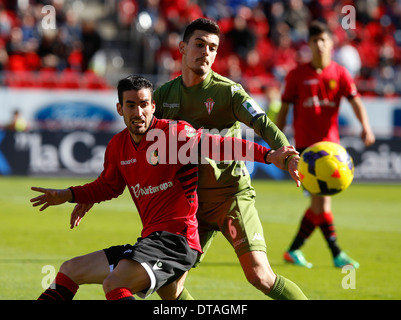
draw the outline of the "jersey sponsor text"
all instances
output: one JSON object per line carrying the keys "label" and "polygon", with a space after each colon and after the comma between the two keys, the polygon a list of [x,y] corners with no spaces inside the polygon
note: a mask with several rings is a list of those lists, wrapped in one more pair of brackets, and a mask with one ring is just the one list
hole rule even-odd
{"label": "jersey sponsor text", "polygon": [[149,195],[152,194],[162,191],[166,190],[171,187],[173,186],[173,182],[169,181],[167,182],[159,184],[161,185],[155,186],[149,186],[141,188],[140,184],[139,183],[134,186],[131,186],[131,188],[136,198],[139,198],[139,196]]}

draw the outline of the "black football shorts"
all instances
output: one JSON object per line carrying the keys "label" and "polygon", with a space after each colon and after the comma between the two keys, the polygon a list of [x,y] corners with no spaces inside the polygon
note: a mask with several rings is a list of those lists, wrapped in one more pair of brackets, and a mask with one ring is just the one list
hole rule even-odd
{"label": "black football shorts", "polygon": [[140,297],[144,299],[161,287],[170,283],[176,280],[193,266],[198,256],[198,251],[190,248],[185,237],[180,235],[174,234],[164,231],[155,232],[144,238],[138,238],[137,244],[131,245],[130,244],[113,246],[104,250],[110,266],[110,271],[113,270],[121,259],[131,259],[140,263],[147,272],[151,280],[151,286],[146,290],[135,293]]}

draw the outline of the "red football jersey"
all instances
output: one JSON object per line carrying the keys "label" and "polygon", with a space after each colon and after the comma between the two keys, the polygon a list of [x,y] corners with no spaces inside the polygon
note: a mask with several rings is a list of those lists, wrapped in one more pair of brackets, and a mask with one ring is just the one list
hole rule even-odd
{"label": "red football jersey", "polygon": [[356,87],[352,78],[346,68],[340,65],[335,62],[331,62],[331,64],[318,73],[314,67],[309,63],[302,65],[288,73],[282,98],[282,102],[293,103],[294,108],[293,117],[293,123],[295,143],[297,148],[305,148],[316,142],[323,141],[330,141],[339,143],[339,129],[338,118],[340,102],[343,96],[350,99],[358,95]]}
{"label": "red football jersey", "polygon": [[154,117],[150,127],[138,146],[134,143],[128,130],[125,129],[113,137],[106,148],[104,165],[104,169],[99,177],[93,182],[80,186],[71,187],[75,203],[93,203],[107,200],[120,196],[127,185],[131,196],[137,207],[143,226],[141,237],[145,237],[156,231],[165,231],[186,236],[190,248],[202,252],[197,228],[196,212],[198,207],[197,191],[198,174],[197,155],[198,151],[216,160],[244,160],[264,162],[264,157],[268,149],[248,141],[234,138],[228,138],[224,141],[232,144],[232,152],[226,154],[222,137],[205,134],[202,129],[196,130],[187,123],[183,121],[161,120]]}

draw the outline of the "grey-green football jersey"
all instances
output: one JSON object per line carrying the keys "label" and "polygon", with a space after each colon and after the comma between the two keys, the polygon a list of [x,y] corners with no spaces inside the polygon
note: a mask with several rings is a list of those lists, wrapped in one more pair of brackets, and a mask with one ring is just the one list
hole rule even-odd
{"label": "grey-green football jersey", "polygon": [[[250,127],[267,142],[272,149],[277,149],[289,143],[285,136],[268,117],[265,113],[245,91],[240,84],[234,82],[216,73],[211,70],[203,82],[191,87],[184,87],[180,76],[163,85],[155,91],[154,98],[156,105],[155,117],[159,118],[179,120],[185,120],[196,128],[208,129],[212,133],[217,133],[227,136],[233,136],[241,138],[240,121]],[[199,201],[217,202],[224,201],[236,194],[254,191],[250,184],[250,177],[243,161],[230,161],[218,162],[207,159],[208,164],[199,164],[199,184],[198,191]]]}

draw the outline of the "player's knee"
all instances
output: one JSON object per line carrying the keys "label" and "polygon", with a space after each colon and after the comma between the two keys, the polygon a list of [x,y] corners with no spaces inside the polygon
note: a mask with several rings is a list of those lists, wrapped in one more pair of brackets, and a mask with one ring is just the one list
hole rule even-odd
{"label": "player's knee", "polygon": [[177,281],[175,281],[171,283],[165,286],[164,286],[157,291],[158,294],[162,300],[176,300],[179,296],[184,288],[182,284],[181,286]]}
{"label": "player's knee", "polygon": [[272,288],[274,284],[274,279],[270,273],[266,272],[263,270],[254,270],[254,272],[250,272],[246,274],[246,277],[249,283],[253,285],[256,288],[265,293],[269,293]]}
{"label": "player's knee", "polygon": [[116,272],[111,272],[103,281],[103,288],[105,293],[106,293],[114,289],[122,287],[127,287],[127,283],[122,279],[121,278]]}
{"label": "player's knee", "polygon": [[103,285],[103,289],[106,294],[115,288],[115,284],[114,275],[110,274],[109,276],[105,278],[102,285]]}
{"label": "player's knee", "polygon": [[77,284],[79,285],[85,283],[84,279],[85,277],[84,272],[81,266],[80,265],[78,258],[73,258],[73,259],[63,262],[61,266],[59,271],[64,274],[68,276],[71,279]]}
{"label": "player's knee", "polygon": [[76,265],[75,266],[75,261],[76,260],[72,259],[62,263],[62,264],[59,271],[67,276],[74,281],[76,280],[77,276],[77,272],[79,271]]}

